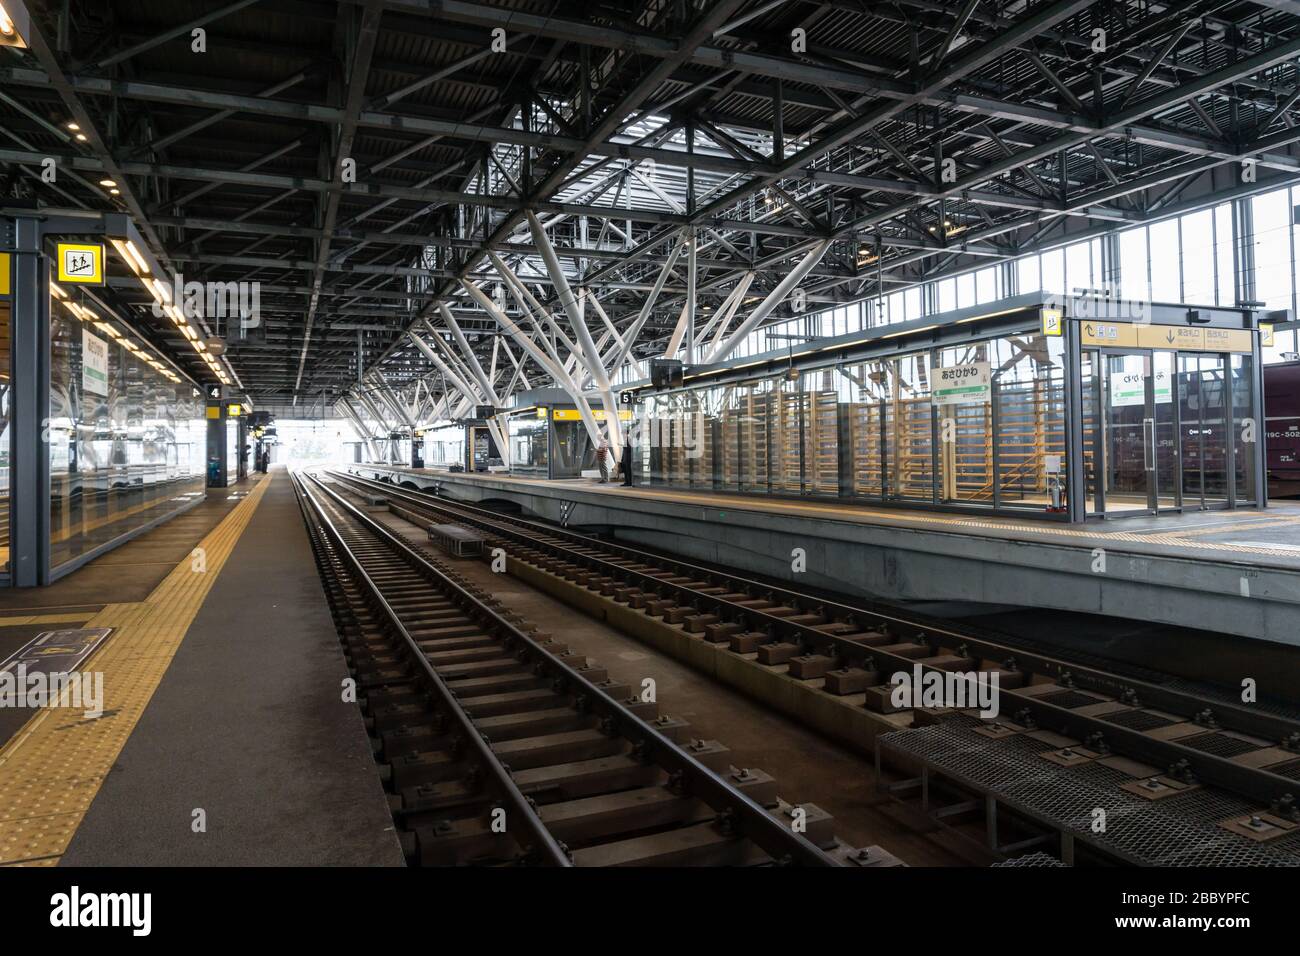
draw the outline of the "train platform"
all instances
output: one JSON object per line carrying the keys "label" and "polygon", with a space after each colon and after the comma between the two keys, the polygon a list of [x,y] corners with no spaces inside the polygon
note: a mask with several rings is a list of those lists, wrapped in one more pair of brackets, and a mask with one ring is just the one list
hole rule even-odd
{"label": "train platform", "polygon": [[27,719],[0,731],[0,865],[401,865],[403,861],[359,711],[341,695],[346,670],[288,472],[281,470],[228,489],[212,490],[204,503],[80,569],[48,588],[9,591],[0,596],[0,658],[6,660],[36,636],[56,629],[71,647],[89,630],[88,655],[77,667],[84,675],[102,675],[101,715],[75,708],[9,709]]}
{"label": "train platform", "polygon": [[1198,512],[1077,524],[952,514],[825,501],[779,499],[593,482],[588,479],[554,480],[365,464],[348,466],[355,473],[394,481],[470,502],[504,501],[519,506],[525,514],[752,573],[789,580],[796,549],[802,549],[806,567],[797,577],[807,586],[892,600],[982,603],[1078,612],[1216,632],[1300,646],[1300,504],[1282,501],[1263,509]]}

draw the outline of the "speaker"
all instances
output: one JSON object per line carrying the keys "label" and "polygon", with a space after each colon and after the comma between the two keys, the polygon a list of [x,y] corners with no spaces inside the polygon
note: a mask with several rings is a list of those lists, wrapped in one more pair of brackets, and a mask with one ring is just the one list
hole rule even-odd
{"label": "speaker", "polygon": [[684,384],[684,367],[682,362],[676,359],[658,358],[651,358],[650,363],[650,377],[653,386],[658,389],[679,387]]}

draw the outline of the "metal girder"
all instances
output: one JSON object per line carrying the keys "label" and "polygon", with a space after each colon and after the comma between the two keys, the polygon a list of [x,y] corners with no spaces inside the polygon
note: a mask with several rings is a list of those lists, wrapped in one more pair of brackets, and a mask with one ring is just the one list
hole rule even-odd
{"label": "metal girder", "polygon": [[[331,155],[331,185],[341,186],[344,181],[343,163],[351,159],[352,148],[370,69],[370,64],[377,42],[382,11],[377,0],[367,0],[362,10],[349,70],[345,103],[338,125],[337,136]],[[327,194],[320,238],[312,278],[312,292],[305,319],[302,345],[294,387],[295,401],[302,381],[314,322],[338,213],[340,194],[339,189],[331,189]]]}

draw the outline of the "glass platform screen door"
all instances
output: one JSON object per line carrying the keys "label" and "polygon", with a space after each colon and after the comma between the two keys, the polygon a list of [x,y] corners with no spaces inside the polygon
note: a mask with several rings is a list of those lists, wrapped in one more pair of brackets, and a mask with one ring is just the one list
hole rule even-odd
{"label": "glass platform screen door", "polygon": [[1183,352],[1178,355],[1178,408],[1182,474],[1181,493],[1184,507],[1193,510],[1208,510],[1231,507],[1232,502],[1232,486],[1234,443],[1230,440],[1232,401],[1227,355]]}
{"label": "glass platform screen door", "polygon": [[1091,352],[1084,364],[1100,376],[1100,388],[1087,390],[1099,405],[1089,417],[1101,426],[1092,430],[1092,455],[1101,479],[1095,501],[1089,501],[1091,513],[1114,517],[1155,514],[1180,508],[1180,456],[1177,408],[1174,399],[1175,353],[1155,350],[1100,349]]}

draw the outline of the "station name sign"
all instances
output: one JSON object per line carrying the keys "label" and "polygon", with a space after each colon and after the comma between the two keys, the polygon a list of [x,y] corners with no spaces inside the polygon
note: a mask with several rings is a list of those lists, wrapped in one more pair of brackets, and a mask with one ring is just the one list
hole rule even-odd
{"label": "station name sign", "polygon": [[945,367],[930,367],[931,398],[934,405],[949,404],[982,403],[989,401],[991,393],[991,365],[986,362],[977,362]]}
{"label": "station name sign", "polygon": [[1225,329],[1100,321],[1083,319],[1078,322],[1078,326],[1081,344],[1086,347],[1143,348],[1184,351],[1198,351],[1240,353],[1251,353],[1253,346],[1252,331],[1243,329]]}

